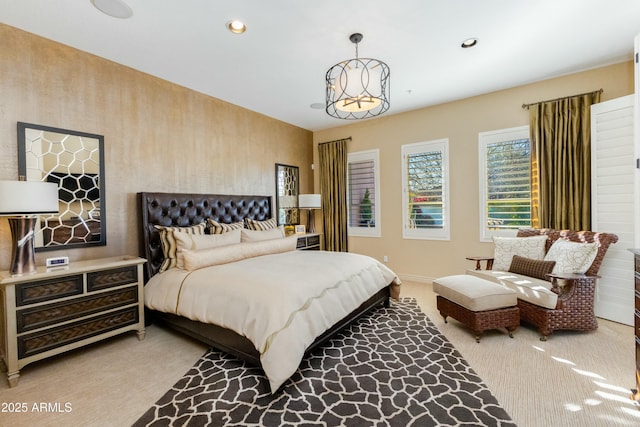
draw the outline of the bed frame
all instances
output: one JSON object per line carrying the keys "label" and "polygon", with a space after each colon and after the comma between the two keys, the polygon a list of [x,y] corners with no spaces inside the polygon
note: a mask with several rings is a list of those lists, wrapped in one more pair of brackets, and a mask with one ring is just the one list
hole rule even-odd
{"label": "bed frame", "polygon": [[[158,273],[163,260],[163,256],[159,233],[154,225],[173,226],[188,226],[200,223],[208,218],[224,223],[236,222],[248,218],[258,220],[265,220],[272,217],[272,201],[271,196],[190,194],[182,193],[161,193],[143,192],[137,194],[140,237],[140,256],[147,260],[145,267],[145,283],[154,275]],[[178,316],[147,309],[146,313],[148,321],[161,324],[185,334],[205,343],[260,367],[259,353],[248,339],[228,329],[215,325],[202,323]],[[319,337],[306,349],[307,353],[323,343],[340,330],[364,314],[382,305],[389,306],[390,288],[388,285]]]}

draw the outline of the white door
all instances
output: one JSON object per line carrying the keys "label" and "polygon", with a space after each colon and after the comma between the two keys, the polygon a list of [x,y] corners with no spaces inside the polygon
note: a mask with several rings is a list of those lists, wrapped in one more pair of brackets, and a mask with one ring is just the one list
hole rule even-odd
{"label": "white door", "polygon": [[591,107],[592,159],[592,230],[617,234],[619,238],[618,242],[609,248],[599,271],[600,278],[597,283],[596,304],[596,316],[633,326],[634,318],[634,281],[633,256],[629,249],[636,246],[635,230],[636,224],[635,189],[634,120],[634,94],[624,97],[596,104]]}

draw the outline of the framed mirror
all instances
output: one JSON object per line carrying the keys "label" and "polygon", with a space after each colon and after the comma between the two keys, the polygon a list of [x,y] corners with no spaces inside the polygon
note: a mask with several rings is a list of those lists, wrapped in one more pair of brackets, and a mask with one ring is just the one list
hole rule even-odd
{"label": "framed mirror", "polygon": [[278,225],[295,225],[299,224],[299,210],[298,206],[299,184],[299,170],[297,166],[293,166],[281,164],[276,164],[276,208]]}
{"label": "framed mirror", "polygon": [[39,251],[80,247],[106,245],[105,199],[104,170],[104,137],[99,135],[26,123],[18,122],[18,170],[21,180],[55,182],[58,186],[59,213],[40,216],[35,235],[35,250]]}

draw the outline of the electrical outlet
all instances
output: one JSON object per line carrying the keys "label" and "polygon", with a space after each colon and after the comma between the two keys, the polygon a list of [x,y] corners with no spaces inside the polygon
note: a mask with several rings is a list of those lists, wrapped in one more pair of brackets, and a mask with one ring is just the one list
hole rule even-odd
{"label": "electrical outlet", "polygon": [[384,263],[388,262],[388,256],[384,255],[386,256],[383,256],[383,262],[386,262]]}

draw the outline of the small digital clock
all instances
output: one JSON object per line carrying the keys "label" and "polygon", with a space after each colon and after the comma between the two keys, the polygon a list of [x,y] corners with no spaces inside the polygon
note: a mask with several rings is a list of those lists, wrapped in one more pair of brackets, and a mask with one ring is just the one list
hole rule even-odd
{"label": "small digital clock", "polygon": [[69,261],[68,257],[64,256],[63,257],[59,257],[47,258],[46,261],[46,266],[49,267],[53,267],[64,266],[68,265]]}

